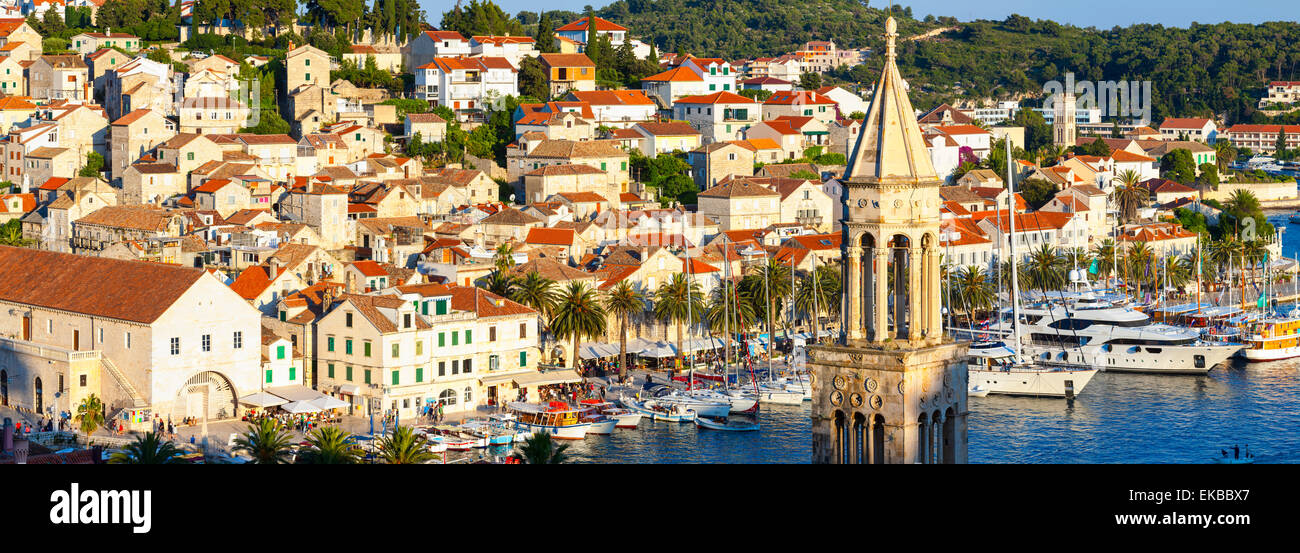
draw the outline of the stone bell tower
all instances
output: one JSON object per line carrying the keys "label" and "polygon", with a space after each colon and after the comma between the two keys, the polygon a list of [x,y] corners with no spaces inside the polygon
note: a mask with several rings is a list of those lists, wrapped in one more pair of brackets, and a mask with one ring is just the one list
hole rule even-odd
{"label": "stone bell tower", "polygon": [[1072,92],[1066,92],[1055,96],[1053,100],[1053,126],[1054,144],[1065,147],[1073,147],[1076,143],[1076,98]]}
{"label": "stone bell tower", "polygon": [[941,306],[939,233],[942,179],[936,173],[896,64],[896,21],[887,19],[885,65],[843,180],[842,265],[844,289],[841,334],[837,345],[808,347],[808,360],[813,382],[813,463],[965,463],[967,450],[966,435],[967,398],[966,345],[943,336]]}

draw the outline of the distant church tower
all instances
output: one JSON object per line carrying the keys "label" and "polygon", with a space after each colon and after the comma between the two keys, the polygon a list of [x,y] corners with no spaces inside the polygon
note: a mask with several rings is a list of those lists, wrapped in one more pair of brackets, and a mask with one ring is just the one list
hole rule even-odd
{"label": "distant church tower", "polygon": [[842,196],[847,214],[842,222],[843,329],[837,345],[808,347],[808,360],[813,382],[813,463],[964,463],[967,459],[967,344],[943,336],[940,279],[940,178],[936,174],[896,64],[896,22],[890,17],[886,23],[886,62],[846,171]]}
{"label": "distant church tower", "polygon": [[1055,96],[1053,104],[1054,119],[1053,124],[1054,144],[1066,147],[1072,147],[1076,145],[1076,99],[1071,91]]}

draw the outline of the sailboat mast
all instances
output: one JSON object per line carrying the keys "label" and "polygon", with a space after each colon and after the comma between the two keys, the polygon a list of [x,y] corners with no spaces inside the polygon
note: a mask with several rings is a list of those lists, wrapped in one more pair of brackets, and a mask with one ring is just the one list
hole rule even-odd
{"label": "sailboat mast", "polygon": [[[686,237],[686,218],[687,214],[683,210],[681,222],[681,237],[686,255],[687,295],[687,305],[688,311],[687,332],[686,341],[684,345],[689,344],[690,339],[689,334],[690,329],[693,324],[693,310],[692,306],[693,300],[692,288],[693,282],[693,275],[689,244]],[[679,352],[686,360],[687,366],[690,370],[689,376],[688,387],[693,389],[693,355],[686,352]]]}
{"label": "sailboat mast", "polygon": [[1007,173],[1009,217],[1008,252],[1011,264],[1013,332],[1013,345],[1012,349],[1015,359],[1018,360],[1020,347],[1019,299],[1018,272],[1016,255],[1014,246],[1015,226],[1015,203],[1014,180],[1012,172],[1012,158],[1009,138],[1005,140],[1007,153]]}

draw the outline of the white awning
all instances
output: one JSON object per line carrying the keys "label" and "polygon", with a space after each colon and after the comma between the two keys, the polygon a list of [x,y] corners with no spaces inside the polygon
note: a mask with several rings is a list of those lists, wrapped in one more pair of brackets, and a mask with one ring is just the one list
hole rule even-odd
{"label": "white awning", "polygon": [[313,413],[322,411],[323,409],[310,401],[296,401],[280,406],[281,409],[292,414]]}
{"label": "white awning", "polygon": [[543,372],[536,372],[520,375],[513,377],[514,382],[520,387],[538,386],[565,383],[581,382],[582,378],[573,369],[566,369]]}
{"label": "white awning", "polygon": [[256,407],[263,408],[281,405],[289,402],[280,397],[264,392],[257,392],[239,399],[240,403]]}
{"label": "white awning", "polygon": [[292,385],[269,388],[265,391],[285,399],[291,402],[313,401],[325,397],[330,397],[325,394],[304,386],[299,386]]}
{"label": "white awning", "polygon": [[324,410],[345,408],[350,406],[349,403],[329,396],[321,398],[311,401],[310,403]]}
{"label": "white awning", "polygon": [[350,395],[358,395],[360,392],[360,387],[355,384],[345,384],[339,384],[339,393],[349,394]]}
{"label": "white awning", "polygon": [[481,384],[487,386],[498,385],[508,383],[515,379],[520,374],[516,373],[517,374],[494,375],[484,376],[479,379]]}

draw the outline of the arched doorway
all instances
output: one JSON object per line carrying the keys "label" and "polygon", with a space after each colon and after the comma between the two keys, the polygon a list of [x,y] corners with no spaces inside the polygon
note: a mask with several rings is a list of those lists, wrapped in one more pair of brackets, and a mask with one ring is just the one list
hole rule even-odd
{"label": "arched doorway", "polygon": [[171,413],[178,417],[192,417],[201,419],[205,417],[210,420],[218,420],[234,418],[237,412],[237,398],[233,386],[224,375],[213,371],[205,371],[192,376],[179,388]]}
{"label": "arched doorway", "polygon": [[927,414],[923,413],[918,418],[917,430],[918,448],[916,456],[918,462],[924,464],[929,462],[929,457],[928,455],[932,437],[930,433],[930,427]]}
{"label": "arched doorway", "polygon": [[945,412],[942,435],[943,451],[943,462],[947,464],[954,464],[955,446],[955,414],[953,408],[949,407]]}
{"label": "arched doorway", "polygon": [[878,413],[874,418],[871,430],[872,453],[871,458],[873,464],[885,464],[885,418]]}
{"label": "arched doorway", "polygon": [[43,399],[43,387],[42,380],[37,376],[34,381],[34,399],[35,411],[38,415],[42,414],[44,410]]}
{"label": "arched doorway", "polygon": [[853,420],[853,429],[855,464],[866,464],[869,447],[866,442],[867,435],[866,424],[866,417],[861,413],[855,413]]}
{"label": "arched doorway", "polygon": [[844,464],[848,462],[847,455],[847,424],[843,411],[836,411],[834,417],[834,430],[835,434],[832,442],[835,449],[836,461],[837,464]]}
{"label": "arched doorway", "polygon": [[4,370],[0,370],[0,406],[9,406],[8,393],[8,378],[7,371]]}

